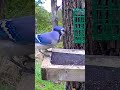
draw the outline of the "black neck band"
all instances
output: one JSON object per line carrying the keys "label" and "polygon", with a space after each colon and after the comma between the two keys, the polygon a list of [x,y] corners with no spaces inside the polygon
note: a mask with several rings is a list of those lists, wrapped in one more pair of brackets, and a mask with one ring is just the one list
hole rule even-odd
{"label": "black neck band", "polygon": [[58,43],[60,40],[60,38],[62,34],[61,31],[55,30],[53,30],[59,33],[59,38]]}

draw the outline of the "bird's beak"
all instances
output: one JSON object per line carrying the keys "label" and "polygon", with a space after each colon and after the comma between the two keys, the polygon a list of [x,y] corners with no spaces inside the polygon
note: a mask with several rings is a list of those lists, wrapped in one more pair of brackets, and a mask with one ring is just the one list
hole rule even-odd
{"label": "bird's beak", "polygon": [[62,32],[63,36],[65,34],[65,30],[63,30]]}

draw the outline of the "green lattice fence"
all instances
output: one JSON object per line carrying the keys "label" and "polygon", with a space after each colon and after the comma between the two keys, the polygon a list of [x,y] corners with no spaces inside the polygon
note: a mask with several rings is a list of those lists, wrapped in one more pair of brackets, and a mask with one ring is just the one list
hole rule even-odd
{"label": "green lattice fence", "polygon": [[74,39],[74,43],[78,44],[85,43],[85,9],[84,9],[77,8],[73,9],[73,29]]}

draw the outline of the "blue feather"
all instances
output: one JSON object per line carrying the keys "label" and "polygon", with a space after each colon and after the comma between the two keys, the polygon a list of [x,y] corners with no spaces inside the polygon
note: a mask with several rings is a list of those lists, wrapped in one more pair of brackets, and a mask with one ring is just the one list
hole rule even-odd
{"label": "blue feather", "polygon": [[48,37],[46,37],[46,34],[38,34],[40,35],[36,35],[37,39],[37,40],[40,44],[47,45],[52,43],[52,40]]}
{"label": "blue feather", "polygon": [[0,23],[0,39],[4,40],[8,39],[6,40],[11,40],[16,43],[25,44],[32,43],[36,42],[34,40],[34,33],[35,29],[34,31],[35,25],[34,27],[35,21],[33,16],[25,16],[27,17],[18,18],[10,20],[1,20]]}

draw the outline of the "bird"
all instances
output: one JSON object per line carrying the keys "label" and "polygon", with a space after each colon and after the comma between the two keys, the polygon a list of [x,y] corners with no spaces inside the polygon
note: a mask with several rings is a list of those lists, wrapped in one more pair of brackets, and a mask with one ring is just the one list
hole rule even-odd
{"label": "bird", "polygon": [[[32,59],[28,56],[35,53],[34,50],[34,46],[35,42],[34,37],[35,39],[35,21],[34,16],[23,16],[23,17],[8,19],[4,19],[0,20],[0,56],[4,57],[5,56],[10,57],[10,59],[8,59],[18,66],[29,71],[31,71],[31,70],[23,66],[22,66],[12,58],[15,56],[24,56],[28,59],[26,60],[35,60],[33,59]],[[34,73],[34,70],[32,70],[32,73]]]}
{"label": "bird", "polygon": [[48,50],[46,49],[52,48],[60,42],[65,32],[65,29],[61,26],[54,26],[50,32],[48,32],[40,34],[35,34],[35,48],[39,50],[40,52],[46,56],[48,56],[50,55],[46,55],[44,52]]}

